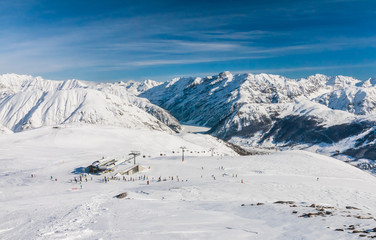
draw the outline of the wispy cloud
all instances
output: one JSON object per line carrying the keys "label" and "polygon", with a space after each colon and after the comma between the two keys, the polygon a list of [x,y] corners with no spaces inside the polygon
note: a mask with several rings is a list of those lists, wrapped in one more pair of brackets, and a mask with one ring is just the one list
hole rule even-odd
{"label": "wispy cloud", "polygon": [[275,73],[273,74],[280,73],[296,72],[309,71],[321,71],[331,69],[337,69],[354,68],[375,67],[376,67],[376,62],[370,62],[372,63],[357,64],[353,64],[335,65],[315,66],[304,66],[300,67],[282,68],[274,68],[254,69],[248,69],[233,71],[235,73],[240,73],[238,74],[245,73]]}
{"label": "wispy cloud", "polygon": [[[2,72],[23,72],[37,74],[60,72],[106,72],[110,75],[120,71],[131,70],[137,75],[136,71],[154,71],[159,67],[163,68],[166,76],[175,69],[197,69],[202,65],[213,68],[236,64],[250,65],[262,61],[265,69],[273,69],[265,59],[276,59],[299,55],[314,67],[333,52],[348,52],[346,56],[357,56],[350,61],[356,64],[363,61],[376,60],[372,53],[366,56],[357,55],[358,50],[370,49],[376,52],[376,37],[370,29],[374,29],[376,13],[372,9],[372,3],[364,0],[358,4],[349,0],[341,0],[337,5],[332,1],[322,0],[311,2],[297,0],[289,3],[256,1],[245,5],[243,1],[235,1],[230,4],[226,1],[218,1],[214,4],[204,1],[194,1],[188,4],[172,4],[166,1],[129,4],[110,1],[104,5],[98,1],[89,6],[85,11],[74,10],[69,5],[72,1],[41,5],[36,0],[28,1],[15,0],[13,4],[0,2],[0,67]],[[20,16],[10,14],[10,9],[14,9],[20,4]],[[298,63],[297,69],[285,71],[303,71],[303,63]],[[320,57],[312,56],[316,53],[321,53]],[[280,62],[281,66],[286,66],[285,62]],[[114,3],[118,7],[110,7]],[[40,15],[33,15],[37,11]]]}
{"label": "wispy cloud", "polygon": [[[271,48],[259,47],[251,47],[232,44],[222,46],[221,44],[186,43],[180,41],[179,44],[184,45],[185,49],[176,48],[173,44],[167,44],[175,41],[170,41],[155,43],[159,48],[170,46],[171,49],[167,52],[179,53],[201,51],[207,52],[208,51],[224,52],[236,49],[241,49],[241,53],[231,54],[229,56],[213,57],[209,57],[204,55],[198,56],[186,56],[183,58],[170,58],[166,55],[162,55],[162,57],[156,58],[151,57],[141,60],[132,60],[122,63],[115,63],[108,69],[120,69],[126,67],[141,67],[150,66],[194,64],[199,63],[220,62],[247,59],[263,59],[292,54],[306,54],[307,52],[334,51],[340,49],[354,47],[364,47],[365,42],[369,46],[376,45],[376,37],[372,37],[368,38],[337,38],[325,43],[287,46]],[[132,45],[132,47],[147,48],[147,44],[139,43],[138,44]],[[160,50],[155,51],[159,52]]]}
{"label": "wispy cloud", "polygon": [[115,66],[105,69],[120,69],[126,67],[141,67],[150,66],[171,65],[178,65],[193,64],[202,63],[219,62],[235,60],[244,59],[250,59],[253,57],[228,57],[226,58],[206,58],[184,59],[169,59],[153,60],[135,61],[131,61],[126,63],[118,64],[114,64]]}

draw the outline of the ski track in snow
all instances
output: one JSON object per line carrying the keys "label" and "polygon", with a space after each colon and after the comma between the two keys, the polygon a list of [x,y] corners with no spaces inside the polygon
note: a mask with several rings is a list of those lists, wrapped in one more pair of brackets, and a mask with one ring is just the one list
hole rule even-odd
{"label": "ski track in snow", "polygon": [[68,213],[61,217],[57,216],[53,217],[53,220],[46,223],[47,226],[37,231],[38,235],[42,239],[49,239],[53,236],[54,239],[79,239],[92,236],[94,231],[86,227],[91,223],[95,223],[95,217],[101,214],[105,209],[100,208],[101,204],[104,201],[97,196],[91,198],[89,202],[84,203],[80,204],[69,211]]}

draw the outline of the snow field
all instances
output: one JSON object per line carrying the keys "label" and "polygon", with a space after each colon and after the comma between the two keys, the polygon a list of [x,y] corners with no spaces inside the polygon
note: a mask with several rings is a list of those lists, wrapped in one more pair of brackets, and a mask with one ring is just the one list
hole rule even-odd
{"label": "snow field", "polygon": [[[375,219],[359,219],[353,216],[370,216],[375,213],[376,181],[374,177],[354,167],[335,159],[303,151],[278,152],[269,155],[240,157],[210,136],[189,134],[174,135],[156,131],[123,129],[119,127],[108,127],[69,125],[58,128],[47,127],[0,137],[0,204],[0,239],[208,239],[358,239],[360,234],[351,234],[348,230],[341,232],[333,230],[356,224],[359,229],[371,229],[376,227]],[[136,161],[147,169],[133,176],[126,176],[127,181],[111,179],[109,183],[103,183],[103,176],[112,177],[113,173],[89,176],[81,185],[70,181],[81,174],[81,170],[102,156],[126,156],[132,149],[142,152]],[[312,203],[334,207],[332,216],[306,218],[298,216],[317,210],[309,207]],[[185,162],[181,161],[180,145],[187,147]],[[123,192],[129,193],[127,199],[117,199],[113,196]],[[295,201],[296,208],[290,204],[273,204],[281,200]],[[145,175],[151,184],[138,178]],[[346,206],[354,206],[361,210],[346,209]],[[210,148],[215,148],[215,156],[211,156]],[[291,214],[294,209],[298,214]],[[137,180],[129,181],[131,177]],[[32,179],[31,174],[37,175]]]}

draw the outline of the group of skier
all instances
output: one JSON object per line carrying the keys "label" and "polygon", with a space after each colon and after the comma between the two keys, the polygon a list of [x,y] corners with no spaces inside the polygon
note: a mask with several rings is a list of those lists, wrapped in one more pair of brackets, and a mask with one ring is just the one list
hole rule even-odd
{"label": "group of skier", "polygon": [[[79,177],[74,177],[73,180],[75,183],[78,183],[79,181],[80,185],[83,181],[88,182],[88,178],[89,178],[88,174],[82,173],[84,174],[80,174]],[[92,181],[93,180],[92,176],[90,176],[90,180]],[[72,183],[72,180],[71,181]]]}
{"label": "group of skier", "polygon": [[[106,183],[110,182],[110,180],[115,180],[119,181],[122,180],[126,182],[142,181],[146,181],[146,182],[149,186],[151,180],[152,181],[160,182],[165,181],[172,181],[181,182],[188,182],[188,180],[183,180],[179,179],[179,176],[172,176],[164,177],[160,176],[155,180],[152,176],[149,182],[149,176],[144,175],[134,176],[130,176],[128,177],[124,176],[120,177],[120,175],[111,176],[111,177],[105,176],[103,178],[103,182]],[[78,177],[74,177],[74,178],[70,180],[70,182],[74,181],[75,183],[79,183],[82,189],[82,182],[88,182],[88,179],[93,180],[92,176],[85,173],[81,173]],[[52,176],[50,178],[51,181],[57,181],[57,179]],[[238,178],[237,174],[233,173],[232,174],[233,179],[234,178]],[[224,171],[225,169],[222,165],[217,168]],[[228,174],[226,173],[221,173],[222,177],[228,176]],[[217,180],[214,174],[211,175],[211,176],[213,180]],[[33,178],[37,177],[36,176],[35,174],[31,174],[32,179]],[[202,165],[201,169],[204,170],[204,168]],[[203,178],[203,175],[201,175],[201,178]],[[243,183],[243,179],[241,182]]]}

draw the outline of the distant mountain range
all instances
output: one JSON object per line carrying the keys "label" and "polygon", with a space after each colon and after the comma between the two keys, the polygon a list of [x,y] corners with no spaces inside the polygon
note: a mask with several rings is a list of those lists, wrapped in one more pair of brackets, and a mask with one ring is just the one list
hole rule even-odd
{"label": "distant mountain range", "polygon": [[261,74],[233,74],[229,72],[222,72],[218,76],[178,78],[162,83],[149,80],[142,82],[95,83],[76,80],[54,81],[25,75],[5,74],[0,76],[0,133],[10,133],[43,126],[70,123],[83,123],[121,126],[131,128],[145,128],[178,133],[182,128],[179,122],[210,127],[209,134],[230,142],[246,149],[263,148],[292,148],[305,149],[345,159],[357,159],[363,165],[362,159],[376,160],[376,79],[372,78],[365,81],[343,76],[330,77],[319,74],[300,79],[290,79],[279,75]]}
{"label": "distant mountain range", "polygon": [[206,77],[177,78],[152,88],[138,95],[148,99],[153,103],[167,110],[181,122],[211,127],[210,134],[244,147],[284,147],[311,148],[317,151],[323,151],[330,155],[336,155],[351,156],[357,159],[364,158],[376,160],[376,94],[375,79],[370,79],[364,82],[350,77],[341,76],[331,77],[319,74],[301,79],[289,79],[279,75],[261,74],[238,74],[234,75],[229,72],[223,72],[218,75]]}

